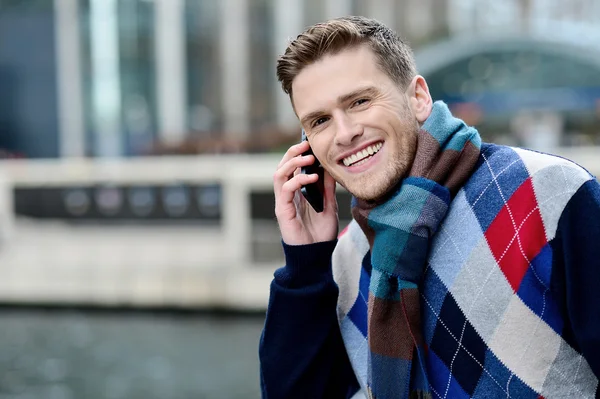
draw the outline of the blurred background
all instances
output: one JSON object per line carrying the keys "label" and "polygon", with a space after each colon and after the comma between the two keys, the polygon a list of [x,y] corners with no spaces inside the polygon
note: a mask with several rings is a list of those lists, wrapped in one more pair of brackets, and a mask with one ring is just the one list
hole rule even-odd
{"label": "blurred background", "polygon": [[[434,99],[444,99],[458,116],[479,127],[484,140],[556,153],[571,158],[598,175],[600,171],[600,0],[124,0],[0,0],[0,399],[159,398],[259,398],[257,349],[272,272],[284,262],[273,212],[272,175],[284,149],[300,140],[298,123],[275,78],[276,58],[305,26],[333,17],[352,14],[375,17],[398,31],[414,48],[420,73],[426,77]],[[349,195],[340,189],[342,225],[349,221]]]}

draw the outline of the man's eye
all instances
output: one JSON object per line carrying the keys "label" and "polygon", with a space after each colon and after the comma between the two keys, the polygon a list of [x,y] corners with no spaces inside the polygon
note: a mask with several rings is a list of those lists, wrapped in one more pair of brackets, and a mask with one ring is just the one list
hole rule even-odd
{"label": "man's eye", "polygon": [[322,117],[317,119],[313,122],[312,127],[315,127],[320,125],[326,122],[329,119],[326,117]]}
{"label": "man's eye", "polygon": [[353,105],[354,106],[359,106],[368,102],[369,102],[369,99],[363,98],[364,99],[359,99],[354,102]]}

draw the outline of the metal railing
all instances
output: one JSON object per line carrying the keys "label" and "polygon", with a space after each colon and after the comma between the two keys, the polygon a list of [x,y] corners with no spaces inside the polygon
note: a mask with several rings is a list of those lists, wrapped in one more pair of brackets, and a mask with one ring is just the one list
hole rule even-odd
{"label": "metal railing", "polygon": [[[41,160],[13,160],[0,162],[0,273],[0,301],[27,303],[57,303],[142,306],[229,307],[245,309],[262,309],[266,306],[272,273],[283,261],[281,253],[270,257],[271,261],[256,261],[252,250],[256,242],[271,242],[273,247],[279,248],[279,237],[274,220],[258,222],[252,218],[250,200],[252,193],[272,192],[272,177],[281,155],[225,155],[190,157],[162,157],[104,160],[77,159]],[[192,223],[142,223],[136,223],[129,218],[124,224],[110,214],[104,218],[77,224],[77,215],[69,219],[24,217],[15,214],[14,195],[20,190],[52,190],[79,187],[99,187],[168,186],[175,184],[195,186],[206,184],[220,186],[219,218],[215,224],[197,220]],[[555,153],[575,161],[596,175],[600,175],[600,147],[558,149]],[[78,217],[85,221],[85,214]]]}

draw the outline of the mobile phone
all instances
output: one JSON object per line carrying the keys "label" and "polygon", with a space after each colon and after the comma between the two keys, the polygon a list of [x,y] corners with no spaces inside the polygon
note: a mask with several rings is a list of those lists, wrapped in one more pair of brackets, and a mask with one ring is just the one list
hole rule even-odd
{"label": "mobile phone", "polygon": [[[322,212],[324,207],[323,203],[324,199],[324,170],[316,157],[315,158],[315,162],[311,165],[305,166],[301,168],[301,173],[306,174],[312,174],[316,173],[318,176],[317,182],[302,186],[301,191],[304,197],[318,214]],[[303,156],[310,155],[314,155],[311,148],[302,154]],[[308,141],[304,130],[302,130],[302,141]]]}

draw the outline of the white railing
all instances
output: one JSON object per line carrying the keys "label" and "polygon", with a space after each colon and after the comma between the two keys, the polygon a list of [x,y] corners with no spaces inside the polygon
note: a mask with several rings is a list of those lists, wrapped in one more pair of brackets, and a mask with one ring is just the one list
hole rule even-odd
{"label": "white railing", "polygon": [[[0,301],[23,301],[86,302],[105,304],[212,306],[248,308],[261,308],[265,306],[273,270],[282,263],[255,264],[251,260],[252,227],[249,196],[252,191],[272,191],[272,178],[280,155],[237,155],[233,156],[163,157],[108,160],[71,159],[24,161],[5,161],[0,164],[0,170],[4,177],[0,199],[3,245],[0,251]],[[125,185],[154,184],[176,183],[219,183],[221,187],[221,223],[217,226],[92,226],[36,219],[14,218],[12,206],[12,189],[105,184]]]}
{"label": "white railing", "polygon": [[[0,163],[0,235],[2,239],[0,250],[0,301],[111,304],[133,305],[216,306],[250,309],[264,309],[267,302],[269,285],[274,269],[281,265],[282,259],[268,263],[253,262],[251,246],[256,232],[250,212],[250,193],[272,191],[272,177],[281,155],[227,155],[223,156],[166,157],[101,160],[77,159],[4,161]],[[163,185],[173,183],[217,183],[221,184],[221,223],[216,226],[203,226],[79,225],[57,221],[15,217],[12,202],[14,188],[32,188],[106,184],[124,185],[133,184]],[[576,161],[596,175],[600,176],[600,147],[560,149],[554,153]],[[270,239],[278,245],[278,234],[273,227]]]}

